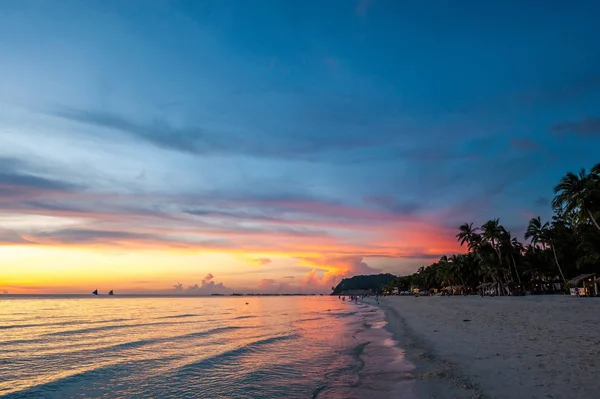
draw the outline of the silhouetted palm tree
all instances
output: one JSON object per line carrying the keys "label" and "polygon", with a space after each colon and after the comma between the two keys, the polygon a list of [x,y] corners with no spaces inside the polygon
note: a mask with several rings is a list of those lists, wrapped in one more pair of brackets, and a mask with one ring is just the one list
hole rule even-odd
{"label": "silhouetted palm tree", "polygon": [[542,224],[540,217],[530,219],[524,238],[527,239],[531,239],[532,245],[540,244],[544,246],[550,246],[554,255],[554,259],[563,281],[566,281],[561,267],[558,260],[554,243],[553,235],[548,222]]}
{"label": "silhouetted palm tree", "polygon": [[504,229],[499,223],[499,219],[488,220],[481,228],[482,230],[482,235],[484,240],[489,243],[496,253],[497,254],[500,266],[502,266],[502,258],[501,254],[500,243]]}
{"label": "silhouetted palm tree", "polygon": [[593,169],[592,173],[587,174],[584,168],[577,175],[571,172],[562,177],[559,183],[555,188],[555,197],[552,202],[552,205],[555,210],[559,210],[568,215],[576,214],[583,219],[589,218],[592,223],[600,230],[600,224],[596,221],[594,213],[598,210],[593,207],[598,204],[598,192],[599,188],[598,177],[600,172],[596,172],[599,168],[597,164]]}
{"label": "silhouetted palm tree", "polygon": [[460,232],[456,236],[457,240],[460,242],[461,246],[466,243],[469,250],[471,250],[471,244],[476,234],[477,228],[473,228],[473,223],[465,223],[459,227]]}
{"label": "silhouetted palm tree", "polygon": [[518,282],[521,283],[521,279],[515,259],[515,254],[520,254],[522,251],[522,244],[515,238],[513,238],[510,232],[503,229],[501,239],[501,243],[502,247],[507,259],[507,264],[512,276],[511,262],[514,269]]}

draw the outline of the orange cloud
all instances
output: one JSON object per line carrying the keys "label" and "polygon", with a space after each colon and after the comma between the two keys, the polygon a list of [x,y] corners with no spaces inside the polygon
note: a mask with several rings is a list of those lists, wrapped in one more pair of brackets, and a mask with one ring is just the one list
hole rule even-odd
{"label": "orange cloud", "polygon": [[[7,245],[31,245],[52,248],[73,249],[77,248],[107,251],[164,251],[174,257],[188,253],[204,253],[227,254],[253,265],[266,266],[276,271],[279,264],[289,265],[296,258],[306,274],[290,283],[268,278],[256,282],[259,288],[274,290],[283,289],[326,292],[342,278],[357,274],[377,273],[379,271],[364,261],[368,258],[410,259],[411,265],[418,259],[428,260],[444,254],[463,251],[454,238],[455,230],[438,226],[428,220],[445,220],[444,214],[451,214],[453,210],[442,210],[438,214],[425,216],[392,208],[395,204],[392,197],[376,196],[367,198],[358,206],[313,200],[250,199],[219,199],[195,203],[190,200],[167,196],[155,197],[140,195],[113,195],[85,193],[59,192],[61,202],[44,203],[38,201],[13,202],[0,200],[0,223],[8,214],[13,221],[21,215],[30,226],[25,228],[17,227],[0,231],[0,243]],[[35,215],[57,219],[57,227],[49,229],[43,219],[36,224]],[[291,262],[278,263],[278,259],[287,259]],[[291,273],[281,270],[280,276]],[[94,210],[87,209],[94,203]]]}
{"label": "orange cloud", "polygon": [[255,265],[262,266],[266,265],[270,263],[271,263],[271,259],[267,258],[252,258],[248,259],[248,262]]}

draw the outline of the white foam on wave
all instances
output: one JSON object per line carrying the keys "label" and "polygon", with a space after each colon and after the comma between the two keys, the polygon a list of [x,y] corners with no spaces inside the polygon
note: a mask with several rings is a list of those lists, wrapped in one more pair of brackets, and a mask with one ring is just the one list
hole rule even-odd
{"label": "white foam on wave", "polygon": [[359,355],[362,364],[357,373],[355,383],[348,387],[338,387],[332,390],[324,390],[317,399],[352,399],[357,398],[381,399],[393,397],[403,399],[416,399],[415,384],[413,373],[415,366],[406,359],[404,351],[398,347],[398,343],[393,339],[391,333],[384,328],[388,324],[385,320],[385,313],[380,309],[368,305],[360,304],[358,318],[363,328],[358,328],[353,336],[356,340],[358,345],[363,345]]}

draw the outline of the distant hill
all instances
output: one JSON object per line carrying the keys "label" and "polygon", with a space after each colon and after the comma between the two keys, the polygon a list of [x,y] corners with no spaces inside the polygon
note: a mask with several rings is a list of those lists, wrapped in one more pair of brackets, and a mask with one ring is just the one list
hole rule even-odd
{"label": "distant hill", "polygon": [[373,275],[361,275],[343,279],[333,290],[332,295],[338,295],[345,291],[358,290],[365,290],[378,291],[380,290],[389,283],[397,279],[395,275],[387,273],[383,274]]}

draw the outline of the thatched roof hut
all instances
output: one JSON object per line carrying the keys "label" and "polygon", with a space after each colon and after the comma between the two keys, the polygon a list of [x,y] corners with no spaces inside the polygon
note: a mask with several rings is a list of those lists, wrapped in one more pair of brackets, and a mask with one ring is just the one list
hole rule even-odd
{"label": "thatched roof hut", "polygon": [[595,275],[597,274],[593,273],[589,273],[591,274],[583,274],[576,277],[568,281],[566,284],[571,287],[576,287],[583,281],[589,278],[591,278],[593,282]]}

